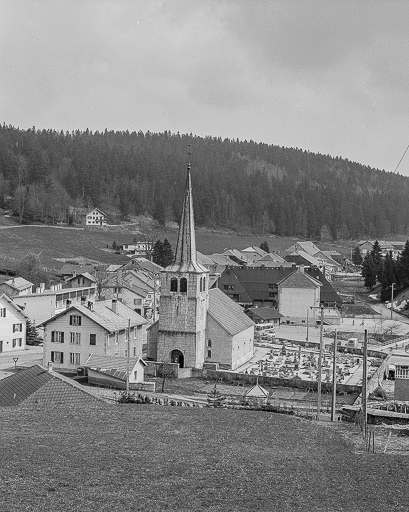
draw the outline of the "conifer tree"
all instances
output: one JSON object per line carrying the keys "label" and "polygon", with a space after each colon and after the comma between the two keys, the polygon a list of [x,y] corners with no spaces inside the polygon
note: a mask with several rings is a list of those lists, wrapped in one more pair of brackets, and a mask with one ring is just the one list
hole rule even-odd
{"label": "conifer tree", "polygon": [[362,275],[364,279],[364,283],[366,288],[371,289],[376,285],[377,273],[375,265],[371,253],[368,253],[365,257],[362,264]]}

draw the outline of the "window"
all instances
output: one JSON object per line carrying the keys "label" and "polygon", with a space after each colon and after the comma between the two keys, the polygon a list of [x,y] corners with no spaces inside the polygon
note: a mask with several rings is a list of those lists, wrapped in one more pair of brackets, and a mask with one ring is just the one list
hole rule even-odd
{"label": "window", "polygon": [[51,342],[56,343],[64,343],[64,332],[56,331],[52,331],[51,334]]}
{"label": "window", "polygon": [[70,353],[70,364],[80,365],[80,353]]}
{"label": "window", "polygon": [[409,367],[405,366],[397,366],[396,368],[395,379],[398,378],[405,379],[409,379]]}
{"label": "window", "polygon": [[18,338],[18,344],[20,348],[22,345],[22,338]]}
{"label": "window", "polygon": [[84,277],[79,277],[78,280],[78,285],[84,285]]}
{"label": "window", "polygon": [[16,347],[17,339],[13,339],[12,342],[12,347],[15,348]]}
{"label": "window", "polygon": [[0,317],[6,317],[6,308],[0,308]]}
{"label": "window", "polygon": [[81,316],[75,315],[70,315],[70,325],[74,325],[79,326],[81,325]]}
{"label": "window", "polygon": [[70,343],[73,344],[80,344],[81,340],[81,333],[71,332],[70,333]]}
{"label": "window", "polygon": [[209,347],[213,346],[212,345],[211,339],[208,339],[208,343],[207,346]]}
{"label": "window", "polygon": [[230,290],[229,289],[229,285],[225,284],[224,286],[223,284],[223,289],[226,291]]}
{"label": "window", "polygon": [[170,291],[173,292],[177,292],[178,290],[178,282],[176,278],[172,278],[170,284]]}
{"label": "window", "polygon": [[13,333],[16,332],[22,332],[22,323],[16,323],[18,324],[13,324]]}
{"label": "window", "polygon": [[95,346],[96,344],[96,334],[90,334],[90,345],[91,345]]}
{"label": "window", "polygon": [[137,351],[136,347],[133,347],[133,357],[136,357],[137,355]]}
{"label": "window", "polygon": [[207,354],[208,358],[211,358],[212,357],[212,353],[211,350],[208,350]]}
{"label": "window", "polygon": [[181,278],[180,281],[180,292],[183,293],[187,293],[187,279],[185,278]]}
{"label": "window", "polygon": [[57,363],[63,363],[64,361],[64,356],[63,352],[53,351],[51,351],[51,361]]}
{"label": "window", "polygon": [[206,277],[203,277],[203,291],[207,290],[206,289]]}
{"label": "window", "polygon": [[233,294],[232,297],[233,300],[238,302],[239,300],[239,294]]}

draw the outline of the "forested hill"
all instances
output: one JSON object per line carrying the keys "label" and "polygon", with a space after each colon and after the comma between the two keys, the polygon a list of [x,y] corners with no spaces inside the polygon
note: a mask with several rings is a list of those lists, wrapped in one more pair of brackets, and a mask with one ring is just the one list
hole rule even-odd
{"label": "forested hill", "polygon": [[262,234],[296,235],[314,238],[380,238],[390,233],[409,233],[409,178],[377,170],[343,159],[296,149],[244,141],[165,133],[119,132],[62,132],[31,129],[23,130],[4,125],[0,129],[0,206],[5,206],[9,200],[22,221],[57,219],[68,205],[97,206],[108,212],[118,211],[123,217],[148,212],[161,221],[178,220],[190,143],[196,223],[210,227],[225,227],[240,230],[249,229]]}

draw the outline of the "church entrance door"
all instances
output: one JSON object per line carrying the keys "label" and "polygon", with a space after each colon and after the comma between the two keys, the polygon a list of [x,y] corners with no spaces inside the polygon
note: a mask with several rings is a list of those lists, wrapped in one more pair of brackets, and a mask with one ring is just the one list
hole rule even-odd
{"label": "church entrance door", "polygon": [[183,353],[179,350],[173,350],[171,353],[171,362],[174,363],[178,363],[181,369],[182,368],[184,367],[184,357]]}

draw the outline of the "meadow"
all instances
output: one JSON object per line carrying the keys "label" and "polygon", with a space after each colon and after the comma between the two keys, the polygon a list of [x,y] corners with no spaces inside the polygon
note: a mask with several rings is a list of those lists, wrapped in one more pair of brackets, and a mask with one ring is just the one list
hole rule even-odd
{"label": "meadow", "polygon": [[111,405],[100,403],[92,409],[58,407],[41,410],[28,410],[13,408],[0,409],[1,462],[0,469],[0,508],[1,512],[40,511],[165,511],[248,511],[363,512],[406,511],[408,498],[407,481],[409,458],[395,455],[361,452],[343,433],[342,425],[321,424],[292,417],[263,412],[135,405]]}
{"label": "meadow", "polygon": [[[108,264],[119,264],[128,260],[124,254],[118,255],[111,250],[114,240],[117,245],[125,243],[132,243],[134,237],[141,239],[136,225],[123,225],[104,228],[85,229],[38,225],[25,225],[0,228],[0,267],[9,268],[14,268],[24,255],[30,252],[39,254],[43,266],[49,269],[58,270],[62,265],[62,259],[78,258]],[[267,240],[271,251],[281,252],[293,244],[298,239],[289,237],[279,237],[244,234],[197,228],[196,233],[196,240],[197,250],[205,254],[221,253],[226,249],[236,248],[240,250],[252,245],[259,246],[263,241]],[[168,238],[174,251],[176,247],[177,233],[177,228],[168,228],[157,233],[157,238],[163,239]],[[349,255],[349,248],[338,245],[326,246],[334,248]]]}

